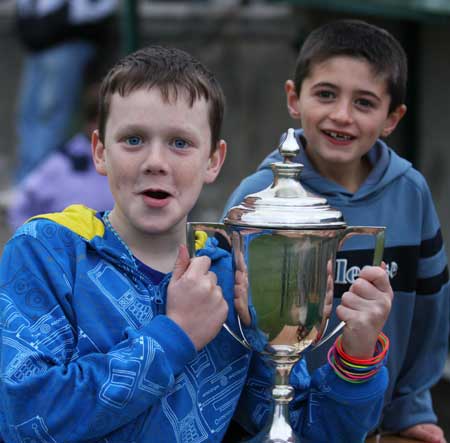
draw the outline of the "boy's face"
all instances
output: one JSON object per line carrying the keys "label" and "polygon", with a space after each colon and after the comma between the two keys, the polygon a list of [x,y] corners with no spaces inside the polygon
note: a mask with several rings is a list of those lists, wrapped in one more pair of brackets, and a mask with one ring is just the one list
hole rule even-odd
{"label": "boy's face", "polygon": [[99,139],[96,131],[93,136],[93,155],[97,171],[101,174],[107,175],[115,203],[111,218],[116,229],[123,235],[137,235],[148,234],[173,236],[182,241],[184,237],[186,216],[196,202],[204,183],[212,183],[218,174],[225,158],[226,146],[225,141],[220,141],[216,150],[211,155],[211,135],[209,121],[209,104],[203,99],[198,100],[190,107],[186,97],[180,90],[176,101],[173,97],[167,103],[163,99],[158,88],[139,89],[124,97],[115,92],[111,98],[109,116],[106,125],[104,145]]}
{"label": "boy's face", "polygon": [[326,175],[328,171],[351,173],[361,166],[362,157],[369,151],[378,137],[390,135],[406,111],[406,106],[401,106],[389,114],[390,97],[388,93],[386,81],[383,77],[375,75],[366,61],[346,56],[336,56],[313,66],[310,74],[302,83],[300,95],[296,94],[293,82],[289,80],[286,84],[287,102],[289,111],[292,117],[301,121],[307,143],[307,153],[318,170]]}

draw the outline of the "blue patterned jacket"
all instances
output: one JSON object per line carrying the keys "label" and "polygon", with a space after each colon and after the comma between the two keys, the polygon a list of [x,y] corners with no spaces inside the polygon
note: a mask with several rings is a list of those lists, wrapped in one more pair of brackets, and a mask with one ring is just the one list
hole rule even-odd
{"label": "blue patterned jacket", "polygon": [[[1,342],[0,429],[5,442],[65,443],[78,442],[128,443],[171,442],[193,443],[222,441],[230,421],[236,418],[248,431],[257,431],[267,419],[270,409],[268,398],[270,377],[266,366],[223,330],[201,351],[197,353],[187,334],[165,315],[166,292],[170,273],[157,286],[138,270],[124,245],[105,227],[98,214],[83,206],[71,206],[63,212],[41,216],[23,225],[5,246],[0,269]],[[356,386],[339,379],[327,364],[310,377],[304,362],[299,362],[293,371],[292,378],[297,394],[292,404],[292,418],[296,428],[306,442],[360,442],[378,419],[387,380],[385,368],[369,382]],[[203,253],[211,257],[212,265],[229,306],[228,324],[235,330],[236,324],[233,303],[233,277],[228,253],[209,242]]]}

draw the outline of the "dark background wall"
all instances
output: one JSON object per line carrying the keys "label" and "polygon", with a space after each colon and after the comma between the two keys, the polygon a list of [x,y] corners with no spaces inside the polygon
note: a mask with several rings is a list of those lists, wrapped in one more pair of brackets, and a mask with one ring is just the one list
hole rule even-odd
{"label": "dark background wall", "polygon": [[[447,145],[447,129],[450,123],[450,90],[447,86],[450,73],[450,20],[431,21],[378,15],[356,14],[352,11],[329,10],[294,7],[288,2],[220,0],[181,2],[167,0],[163,2],[145,0],[130,2],[123,1],[123,6],[133,3],[137,5],[137,16],[132,32],[124,26],[122,42],[139,46],[155,43],[180,47],[192,53],[208,65],[217,75],[224,88],[227,98],[227,107],[223,135],[229,145],[229,154],[222,173],[217,182],[205,189],[192,217],[205,220],[216,220],[220,215],[225,200],[242,178],[254,170],[262,158],[276,146],[280,133],[295,123],[289,118],[286,110],[283,87],[284,81],[291,76],[299,44],[308,31],[327,20],[340,17],[353,17],[365,19],[387,28],[399,38],[408,52],[410,63],[410,77],[407,115],[389,141],[398,152],[410,159],[428,180],[442,221],[444,237],[449,245],[450,239],[450,203],[448,197],[450,186],[450,154]],[[0,5],[0,80],[1,84],[0,107],[0,190],[8,185],[11,168],[15,160],[14,116],[16,107],[16,96],[23,53],[17,42],[12,25],[13,0],[4,0]],[[117,57],[126,45],[117,46]]]}
{"label": "dark background wall", "polygon": [[430,185],[442,223],[444,237],[450,246],[450,202],[447,195],[450,190],[450,153],[447,148],[447,128],[450,123],[450,88],[446,87],[450,75],[450,20],[425,20],[377,15],[357,14],[350,12],[294,7],[289,3],[254,1],[240,7],[236,0],[159,3],[148,1],[140,1],[139,45],[155,43],[178,46],[191,52],[214,70],[225,90],[228,103],[223,134],[229,145],[229,154],[219,181],[205,189],[192,218],[215,221],[220,215],[223,203],[242,178],[252,172],[268,152],[276,146],[280,133],[295,123],[289,117],[286,110],[283,86],[292,73],[299,45],[308,31],[329,19],[347,17],[361,18],[387,28],[402,42],[408,54],[410,75],[408,97],[408,113],[388,142],[402,155],[409,159],[426,177]]}

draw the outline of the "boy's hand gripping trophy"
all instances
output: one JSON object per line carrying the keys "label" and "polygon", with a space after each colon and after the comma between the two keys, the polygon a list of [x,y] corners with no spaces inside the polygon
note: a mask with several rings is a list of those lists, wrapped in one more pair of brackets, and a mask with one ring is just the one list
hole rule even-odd
{"label": "boy's hand gripping trophy", "polygon": [[290,425],[288,404],[293,399],[294,389],[289,383],[289,375],[294,364],[298,362],[305,352],[322,344],[346,325],[342,321],[328,336],[324,335],[332,309],[334,265],[337,251],[344,240],[354,235],[376,235],[373,265],[380,265],[384,247],[384,227],[347,227],[340,211],[330,208],[325,199],[307,192],[297,178],[304,165],[290,161],[300,151],[293,129],[289,129],[286,137],[279,148],[284,161],[271,164],[275,179],[271,186],[260,192],[246,196],[241,204],[230,209],[223,224],[207,223],[188,223],[188,243],[193,254],[196,232],[201,231],[227,239],[231,247],[238,291],[246,288],[250,322],[243,319],[247,327],[243,328],[238,317],[239,332],[234,332],[228,324],[223,325],[240,343],[263,355],[274,367],[274,386],[272,390],[274,405],[273,415],[267,428],[252,441],[269,443],[300,442]]}

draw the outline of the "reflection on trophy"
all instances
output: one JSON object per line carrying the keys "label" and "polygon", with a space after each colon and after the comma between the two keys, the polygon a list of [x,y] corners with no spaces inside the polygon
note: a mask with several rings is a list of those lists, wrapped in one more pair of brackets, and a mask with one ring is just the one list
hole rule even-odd
{"label": "reflection on trophy", "polygon": [[299,442],[289,422],[288,404],[294,398],[294,389],[289,383],[289,375],[294,364],[298,362],[305,352],[325,342],[343,327],[343,322],[325,337],[325,332],[332,309],[333,295],[334,265],[337,251],[345,240],[354,235],[375,235],[374,265],[380,265],[384,246],[384,227],[347,227],[340,211],[330,208],[325,199],[314,195],[305,190],[298,179],[303,165],[290,161],[300,150],[293,129],[289,129],[287,136],[279,148],[285,161],[272,164],[274,180],[271,186],[260,192],[247,196],[240,205],[230,209],[223,223],[188,223],[188,244],[193,245],[195,232],[199,230],[228,239],[232,253],[234,270],[241,290],[247,291],[248,306],[255,320],[252,328],[241,329],[239,336],[225,324],[225,328],[242,344],[263,355],[274,366],[274,383],[272,391],[274,406],[272,417],[266,429],[251,441],[268,443]]}

